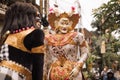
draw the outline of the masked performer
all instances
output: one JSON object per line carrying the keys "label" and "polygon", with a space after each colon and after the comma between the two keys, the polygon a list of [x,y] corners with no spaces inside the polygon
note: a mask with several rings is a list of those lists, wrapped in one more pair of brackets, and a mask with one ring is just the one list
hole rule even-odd
{"label": "masked performer", "polygon": [[6,38],[3,45],[1,46],[0,59],[0,80],[42,80],[43,76],[44,55],[43,52],[44,38],[44,34],[42,30],[36,28],[35,25],[36,27],[35,23],[37,15],[37,8],[30,3],[28,3],[16,2],[10,6],[6,12],[5,19],[5,24],[1,32],[2,37],[0,38],[4,38],[4,36],[8,30],[10,32]]}
{"label": "masked performer", "polygon": [[[87,43],[84,38],[83,34],[79,32],[75,32],[74,29],[79,20],[80,16],[79,15],[74,13],[74,11],[73,9],[71,13],[65,13],[67,12],[60,13],[53,10],[48,16],[48,21],[51,27],[51,29],[55,31],[55,33],[53,34],[47,34],[45,37],[46,52],[45,63],[45,70],[44,74],[47,75],[47,79],[46,77],[45,80],[82,80],[82,75],[81,70],[88,56],[88,48]],[[77,59],[78,51],[82,52],[80,53],[79,60]],[[79,51],[78,49],[79,47]]]}

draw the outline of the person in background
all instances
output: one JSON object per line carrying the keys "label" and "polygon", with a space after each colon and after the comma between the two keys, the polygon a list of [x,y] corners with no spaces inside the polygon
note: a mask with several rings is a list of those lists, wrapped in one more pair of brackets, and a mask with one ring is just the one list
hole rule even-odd
{"label": "person in background", "polygon": [[5,16],[5,23],[3,28],[1,32],[1,40],[8,30],[9,32],[9,33],[1,47],[0,56],[0,80],[42,80],[43,78],[43,74],[44,56],[44,47],[43,49],[44,41],[44,36],[45,36],[43,31],[39,29],[37,29],[35,22],[36,21],[37,13],[38,9],[30,3],[16,2],[15,1],[7,10]]}
{"label": "person in background", "polygon": [[102,80],[117,80],[115,76],[114,77],[114,72],[110,71],[107,73],[107,77],[106,77]]}
{"label": "person in background", "polygon": [[102,69],[101,76],[102,80],[106,77],[107,77],[108,67],[106,66],[104,66],[103,71]]}
{"label": "person in background", "polygon": [[89,50],[88,49],[88,45],[85,39],[83,34],[79,32],[74,31],[74,29],[79,20],[80,17],[79,14],[74,13],[74,8],[72,8],[70,13],[66,13],[66,12],[61,13],[54,11],[54,8],[48,15],[48,20],[49,24],[51,27],[52,31],[54,31],[54,33],[52,33],[45,35],[45,44],[46,48],[45,65],[44,70],[45,80],[82,80],[84,79],[82,73],[82,69],[83,65],[86,61],[88,57]]}
{"label": "person in background", "polygon": [[120,66],[115,73],[114,72],[114,76],[118,79],[116,80],[120,80]]}

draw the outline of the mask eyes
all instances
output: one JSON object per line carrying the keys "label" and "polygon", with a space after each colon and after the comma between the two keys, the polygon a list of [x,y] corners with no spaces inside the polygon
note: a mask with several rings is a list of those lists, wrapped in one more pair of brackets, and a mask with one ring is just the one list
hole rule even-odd
{"label": "mask eyes", "polygon": [[39,12],[37,12],[36,16],[36,20],[37,22],[41,22],[41,16]]}
{"label": "mask eyes", "polygon": [[59,23],[62,25],[69,25],[69,22],[67,21],[63,21]]}
{"label": "mask eyes", "polygon": [[40,17],[36,17],[36,22],[40,22],[41,24],[41,18]]}

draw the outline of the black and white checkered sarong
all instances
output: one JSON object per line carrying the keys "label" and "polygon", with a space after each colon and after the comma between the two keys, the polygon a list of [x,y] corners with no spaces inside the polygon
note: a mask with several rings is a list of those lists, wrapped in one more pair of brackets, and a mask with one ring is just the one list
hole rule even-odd
{"label": "black and white checkered sarong", "polygon": [[[0,66],[0,80],[26,80],[25,76],[22,75],[17,72],[10,69],[6,67]],[[9,45],[6,44],[2,45],[0,53],[0,60],[9,60],[9,51],[8,46]]]}
{"label": "black and white checkered sarong", "polygon": [[0,80],[26,80],[25,76],[21,75],[17,72],[5,67],[1,66],[0,67]]}
{"label": "black and white checkered sarong", "polygon": [[5,44],[1,46],[0,56],[0,60],[9,60],[9,57],[8,59],[9,55],[8,51],[9,49],[8,48],[8,44]]}

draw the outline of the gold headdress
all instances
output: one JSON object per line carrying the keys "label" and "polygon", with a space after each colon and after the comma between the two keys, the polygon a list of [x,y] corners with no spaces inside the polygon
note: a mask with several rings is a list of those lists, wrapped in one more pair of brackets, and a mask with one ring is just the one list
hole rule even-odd
{"label": "gold headdress", "polygon": [[52,29],[54,30],[56,26],[55,27],[55,23],[54,25],[55,21],[60,19],[61,18],[67,18],[71,21],[73,22],[72,27],[71,25],[72,29],[73,30],[78,22],[80,17],[79,14],[74,14],[73,11],[71,13],[67,13],[65,12],[60,14],[59,12],[54,12],[56,11],[53,12],[48,14],[48,21]]}

